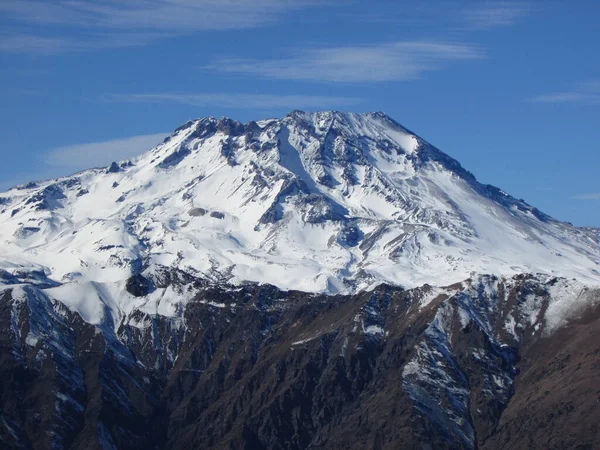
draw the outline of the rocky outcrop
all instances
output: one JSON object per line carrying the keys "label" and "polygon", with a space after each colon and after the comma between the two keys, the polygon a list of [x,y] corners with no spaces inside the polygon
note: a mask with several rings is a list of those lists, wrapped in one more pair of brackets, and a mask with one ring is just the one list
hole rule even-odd
{"label": "rocky outcrop", "polygon": [[[166,318],[137,308],[114,324],[106,321],[92,326],[35,285],[7,284],[0,295],[0,442],[3,448],[139,449],[193,449],[200,448],[267,449],[524,448],[596,448],[600,443],[597,371],[600,365],[600,294],[562,279],[525,275],[507,279],[481,275],[446,288],[423,287],[410,290],[382,285],[373,291],[344,296],[330,296],[280,290],[272,286],[212,287],[186,274],[165,272],[152,281],[159,287],[193,284],[199,288],[194,298],[180,305],[179,313]],[[136,288],[151,281],[137,278],[130,283]],[[571,312],[554,314],[567,304]]]}

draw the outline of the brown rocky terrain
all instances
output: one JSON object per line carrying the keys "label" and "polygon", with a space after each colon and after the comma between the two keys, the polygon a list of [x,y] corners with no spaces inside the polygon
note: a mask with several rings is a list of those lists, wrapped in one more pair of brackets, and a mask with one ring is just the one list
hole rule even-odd
{"label": "brown rocky terrain", "polygon": [[[281,290],[270,286],[249,286],[233,289],[210,287],[188,277],[184,282],[199,287],[199,294],[185,306],[179,317],[151,316],[136,310],[115,329],[89,324],[34,286],[6,286],[0,296],[0,440],[1,448],[50,449],[387,449],[409,448],[422,449],[600,449],[600,309],[598,293],[590,289],[586,294],[591,300],[557,329],[551,329],[546,312],[554,300],[552,286],[568,281],[523,275],[510,279],[482,276],[440,290],[427,286],[411,290],[387,286],[349,296],[328,296]],[[142,279],[130,283],[136,290]]]}

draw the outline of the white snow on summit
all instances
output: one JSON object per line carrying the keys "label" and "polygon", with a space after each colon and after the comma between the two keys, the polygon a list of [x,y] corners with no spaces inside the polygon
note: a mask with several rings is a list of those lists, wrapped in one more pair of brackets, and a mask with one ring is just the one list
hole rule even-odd
{"label": "white snow on summit", "polygon": [[[101,304],[114,311],[141,306],[130,299],[115,299],[132,273],[151,273],[158,266],[174,267],[217,282],[238,284],[247,281],[272,284],[281,288],[330,293],[353,292],[385,282],[410,287],[426,284],[444,286],[467,278],[473,273],[508,275],[524,272],[538,272],[578,279],[582,283],[599,284],[600,245],[589,233],[553,219],[496,188],[480,184],[454,160],[381,113],[294,112],[284,118],[242,124],[233,120],[208,118],[188,122],[160,145],[135,159],[103,169],[93,169],[71,176],[17,187],[0,195],[0,268],[9,276],[47,278],[54,296],[71,302],[82,286],[94,286],[92,307],[78,305],[92,322],[102,315]],[[151,309],[158,310],[162,300],[156,298]],[[160,312],[170,314],[172,303]]]}

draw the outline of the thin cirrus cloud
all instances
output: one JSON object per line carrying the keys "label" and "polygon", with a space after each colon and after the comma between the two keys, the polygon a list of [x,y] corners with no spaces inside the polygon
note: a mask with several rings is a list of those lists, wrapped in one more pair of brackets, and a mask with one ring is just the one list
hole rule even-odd
{"label": "thin cirrus cloud", "polygon": [[577,200],[600,200],[600,193],[588,193],[586,194],[581,194],[574,197],[573,198]]}
{"label": "thin cirrus cloud", "polygon": [[336,16],[338,19],[361,23],[395,24],[404,27],[416,27],[421,30],[427,27],[438,30],[445,29],[449,31],[472,31],[487,30],[514,25],[534,11],[530,2],[521,0],[498,0],[458,1],[450,3],[446,0],[429,0],[425,2],[413,2],[403,6],[401,15],[392,13],[384,7],[372,8],[368,11],[354,12],[339,11]]}
{"label": "thin cirrus cloud", "polygon": [[528,2],[517,0],[511,1],[489,1],[479,2],[461,11],[460,18],[461,22],[465,28],[485,30],[513,25],[522,19],[530,13],[532,9],[532,5]]}
{"label": "thin cirrus cloud", "polygon": [[51,2],[44,0],[4,0],[0,5],[0,11],[18,21],[48,25],[58,25],[62,26],[144,30],[187,31],[251,28],[275,21],[283,13],[320,4],[315,0],[126,0],[106,0],[102,1],[92,0],[59,0]]}
{"label": "thin cirrus cloud", "polygon": [[75,39],[60,37],[55,37],[39,36],[27,34],[17,34],[0,36],[0,52],[13,53],[24,53],[40,55],[50,55],[74,51],[82,51],[96,49],[130,47],[145,45],[156,38],[156,34],[142,33],[126,33],[117,35],[102,33],[90,35],[83,39]]}
{"label": "thin cirrus cloud", "polygon": [[118,161],[134,157],[152,148],[161,142],[169,133],[161,133],[135,136],[103,141],[64,146],[50,150],[44,157],[45,162],[53,167],[72,171],[101,166],[108,165],[113,161]]}
{"label": "thin cirrus cloud", "polygon": [[428,41],[406,41],[373,45],[322,48],[306,50],[291,57],[268,60],[242,59],[221,59],[206,67],[207,69],[284,80],[342,82],[376,82],[413,80],[421,77],[424,72],[438,70],[453,62],[479,59],[484,57],[483,51],[475,46],[465,44]]}
{"label": "thin cirrus cloud", "polygon": [[95,167],[109,166],[114,161],[120,161],[133,158],[151,149],[164,140],[170,133],[165,132],[145,135],[139,135],[109,140],[71,145],[58,147],[45,152],[39,160],[39,164],[33,164],[32,170],[13,174],[14,178],[3,178],[0,182],[0,193],[17,185],[22,184],[24,180],[40,180],[64,176],[78,171]]}
{"label": "thin cirrus cloud", "polygon": [[350,106],[360,103],[362,99],[354,97],[346,97],[299,95],[248,94],[226,93],[197,93],[193,94],[177,93],[151,93],[149,94],[118,94],[106,96],[106,100],[113,101],[147,103],[176,103],[199,107],[214,106],[237,109],[273,109],[328,108]]}
{"label": "thin cirrus cloud", "polygon": [[531,99],[531,101],[539,103],[572,103],[592,105],[600,105],[600,79],[574,84],[571,89],[537,96]]}
{"label": "thin cirrus cloud", "polygon": [[0,36],[0,51],[11,52],[46,54],[102,48],[120,47],[146,44],[162,38],[195,32],[255,28],[273,23],[292,11],[324,5],[316,0],[106,0],[59,0],[55,1],[37,0],[2,0],[0,4],[0,14],[8,25]]}
{"label": "thin cirrus cloud", "polygon": [[55,53],[61,49],[64,49],[70,46],[69,41],[58,37],[48,37],[23,34],[13,34],[15,35],[0,36],[0,51],[5,52],[45,54]]}

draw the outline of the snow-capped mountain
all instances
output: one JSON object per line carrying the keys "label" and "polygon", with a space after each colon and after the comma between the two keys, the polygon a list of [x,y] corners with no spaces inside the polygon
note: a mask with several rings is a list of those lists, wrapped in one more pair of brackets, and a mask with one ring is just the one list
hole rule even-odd
{"label": "snow-capped mountain", "polygon": [[600,247],[588,233],[553,219],[496,188],[480,184],[461,165],[382,113],[352,114],[333,112],[294,112],[284,118],[243,124],[226,118],[189,121],[158,146],[132,161],[111,164],[109,168],[87,170],[70,177],[24,185],[1,194],[0,267],[12,273],[34,268],[57,284],[95,282],[108,287],[142,271],[151,271],[157,266],[173,266],[216,281],[271,283],[281,288],[318,292],[353,292],[385,282],[408,287],[430,284],[444,285],[466,279],[472,272],[506,274],[537,272],[573,277],[592,284],[600,281]]}
{"label": "snow-capped mountain", "polygon": [[294,112],[284,118],[242,124],[227,118],[189,121],[158,146],[135,159],[57,179],[20,185],[0,196],[0,448],[138,449],[223,448],[347,449],[352,448],[596,448],[599,444],[596,400],[600,311],[599,232],[559,222],[492,186],[479,184],[460,164],[382,113]]}

